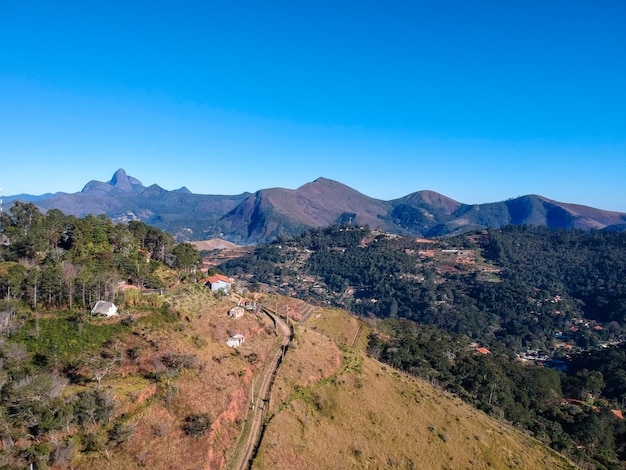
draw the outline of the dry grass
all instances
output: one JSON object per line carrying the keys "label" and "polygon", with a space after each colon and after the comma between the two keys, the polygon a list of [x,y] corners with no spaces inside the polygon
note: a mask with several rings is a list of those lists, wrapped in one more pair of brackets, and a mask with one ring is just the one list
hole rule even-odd
{"label": "dry grass", "polygon": [[[103,387],[111,387],[114,391],[118,404],[113,422],[123,422],[133,427],[134,433],[126,444],[108,450],[79,456],[72,464],[75,469],[100,468],[125,469],[150,468],[155,469],[222,468],[233,453],[244,424],[250,398],[250,382],[258,373],[277,338],[263,317],[250,314],[238,319],[229,319],[225,313],[235,304],[225,297],[217,298],[204,290],[190,289],[183,294],[178,293],[172,301],[172,309],[181,320],[167,322],[159,319],[159,313],[141,317],[134,328],[135,332],[123,340],[124,350],[134,349],[136,358],[126,357],[115,373],[101,382]],[[208,413],[212,424],[209,431],[202,436],[192,437],[185,434],[182,427],[184,418],[193,413]],[[169,352],[194,358],[192,366],[169,374],[160,359]],[[226,347],[226,339],[235,332],[243,333],[247,341],[237,349]]]}
{"label": "dry grass", "polygon": [[[335,309],[318,309],[306,325],[294,324],[295,336],[276,377],[268,413],[269,421],[253,468],[323,469],[327,468],[522,469],[565,469],[574,467],[542,445],[429,385],[378,363],[364,355],[369,327],[343,311]],[[226,297],[215,297],[204,289],[186,287],[169,299],[175,318],[142,311],[130,312],[136,319],[133,333],[124,339],[121,348],[135,353],[126,356],[115,372],[103,380],[102,386],[113,388],[118,404],[113,422],[122,422],[134,427],[134,434],[126,443],[100,452],[83,454],[71,463],[74,469],[110,468],[115,469],[223,469],[231,460],[243,428],[249,406],[251,382],[257,378],[278,338],[265,317],[248,313],[240,319],[229,319],[225,313],[235,304]],[[209,432],[197,437],[186,436],[182,428],[184,417],[194,413],[208,413],[212,423]],[[196,357],[192,366],[168,377],[160,359],[167,353]],[[246,342],[237,350],[226,347],[225,340],[236,331],[245,334]],[[302,305],[278,297],[277,302],[295,310]]]}
{"label": "dry grass", "polygon": [[323,469],[328,468],[505,469],[557,469],[576,468],[563,458],[532,439],[470,407],[459,400],[434,388],[427,383],[402,374],[366,357],[356,349],[343,350],[341,364],[329,375],[302,387],[302,378],[315,374],[316,366],[307,359],[310,355],[328,360],[335,352],[332,347],[325,353],[326,345],[317,341],[301,341],[294,354],[289,353],[278,375],[276,392],[273,396],[273,415],[268,425],[253,468]]}
{"label": "dry grass", "polygon": [[311,317],[307,323],[307,327],[318,331],[332,339],[338,345],[342,347],[352,346],[358,334],[362,344],[361,331],[361,322],[346,311],[334,308],[319,308]]}
{"label": "dry grass", "polygon": [[270,405],[271,411],[276,411],[276,406],[281,405],[289,400],[294,391],[308,386],[331,376],[340,365],[340,351],[336,344],[327,337],[315,331],[296,325],[293,339],[284,361],[280,368],[274,383]]}

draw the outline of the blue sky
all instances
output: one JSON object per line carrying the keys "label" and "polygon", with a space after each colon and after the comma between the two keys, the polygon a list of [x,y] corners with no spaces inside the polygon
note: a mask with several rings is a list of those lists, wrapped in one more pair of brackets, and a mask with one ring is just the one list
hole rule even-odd
{"label": "blue sky", "polygon": [[339,181],[370,196],[388,200],[427,188],[466,203],[493,202],[532,193],[559,200],[626,212],[626,4],[623,0],[425,1],[317,1],[313,2],[205,1],[0,1],[0,186],[5,194],[80,191],[89,180],[107,181],[119,167],[148,185],[155,183],[170,190],[185,186],[197,194],[232,194],[272,187],[296,188],[321,176]]}

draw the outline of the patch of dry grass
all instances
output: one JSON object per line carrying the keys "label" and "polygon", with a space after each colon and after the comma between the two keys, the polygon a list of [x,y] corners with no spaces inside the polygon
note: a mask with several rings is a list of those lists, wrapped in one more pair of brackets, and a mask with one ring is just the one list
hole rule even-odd
{"label": "patch of dry grass", "polygon": [[361,328],[362,322],[344,310],[333,308],[318,308],[307,322],[307,327],[319,331],[333,340],[338,345],[342,347],[352,346],[356,338],[362,345]]}
{"label": "patch of dry grass", "polygon": [[337,345],[326,336],[318,332],[299,325],[295,325],[294,337],[275,380],[270,403],[271,410],[289,400],[294,391],[308,386],[320,380],[331,376],[340,365],[340,351]]}

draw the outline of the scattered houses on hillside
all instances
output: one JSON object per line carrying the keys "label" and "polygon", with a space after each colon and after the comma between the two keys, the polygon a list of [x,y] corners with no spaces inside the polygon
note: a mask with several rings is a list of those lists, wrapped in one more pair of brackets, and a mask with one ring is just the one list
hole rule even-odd
{"label": "scattered houses on hillside", "polygon": [[109,317],[117,315],[118,309],[116,305],[109,301],[105,301],[99,300],[94,306],[90,312],[94,315],[98,315],[106,317]]}

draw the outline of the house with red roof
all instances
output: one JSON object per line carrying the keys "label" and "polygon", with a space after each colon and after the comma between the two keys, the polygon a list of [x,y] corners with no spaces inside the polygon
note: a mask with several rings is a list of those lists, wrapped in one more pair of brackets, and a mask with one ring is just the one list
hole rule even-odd
{"label": "house with red roof", "polygon": [[201,283],[206,286],[210,287],[212,292],[217,292],[221,290],[226,293],[230,293],[233,281],[233,280],[223,275],[219,274],[216,274],[203,279],[202,278]]}

